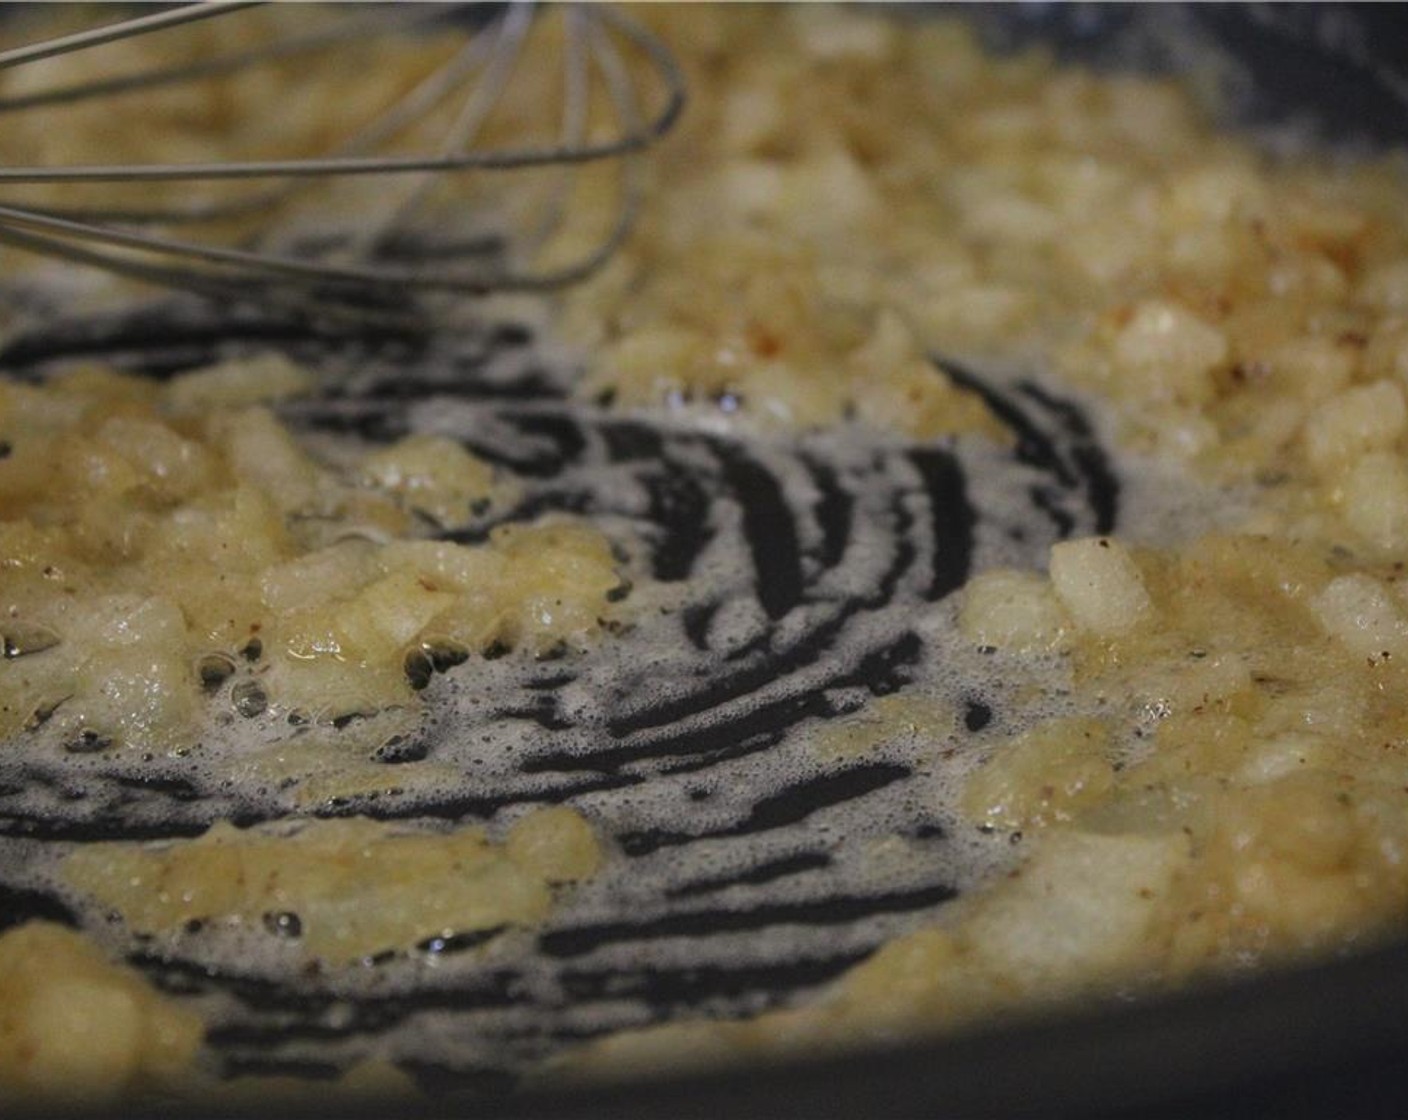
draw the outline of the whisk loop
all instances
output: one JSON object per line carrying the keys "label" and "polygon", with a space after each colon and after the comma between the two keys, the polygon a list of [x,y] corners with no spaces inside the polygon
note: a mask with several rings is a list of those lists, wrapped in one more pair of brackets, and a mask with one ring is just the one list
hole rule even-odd
{"label": "whisk loop", "polygon": [[[0,187],[51,184],[40,205],[0,197],[0,242],[161,285],[208,295],[270,298],[286,304],[398,305],[427,294],[471,296],[494,292],[550,290],[576,282],[600,267],[627,236],[642,206],[643,182],[637,156],[666,134],[684,107],[684,81],[667,47],[640,24],[604,4],[571,3],[540,10],[532,3],[350,6],[335,17],[314,5],[316,27],[253,46],[97,77],[105,45],[260,6],[244,0],[199,2],[0,52],[0,71],[83,51],[82,80],[0,96],[0,115],[69,107],[102,98],[105,108],[131,93],[191,86],[368,36],[421,33],[432,22],[441,35],[459,35],[464,44],[325,154],[294,158],[0,167]],[[492,207],[467,190],[452,197],[457,209],[445,211],[446,184],[459,178],[536,172],[550,179],[543,200],[517,237],[489,229]],[[97,183],[158,185],[243,180],[252,185],[234,198],[184,199],[171,203],[64,205],[64,188]],[[323,222],[336,206],[326,193],[338,184],[374,178],[381,184],[371,202],[348,208],[344,227],[318,245],[289,218],[295,204],[317,209]],[[578,176],[586,165],[611,165],[616,173],[610,201],[589,238],[567,221]],[[511,139],[484,140],[511,99],[532,101],[556,81],[555,135],[521,140],[516,119],[498,125]],[[561,20],[560,77],[543,73],[544,60],[525,49],[531,32],[549,18]],[[422,227],[448,211],[459,223],[472,216],[480,226],[461,253]],[[244,224],[232,244],[174,232],[221,221]],[[541,262],[563,230],[580,243],[566,261]],[[408,152],[391,147],[409,137],[421,146]],[[449,112],[449,124],[435,123],[435,113]]]}

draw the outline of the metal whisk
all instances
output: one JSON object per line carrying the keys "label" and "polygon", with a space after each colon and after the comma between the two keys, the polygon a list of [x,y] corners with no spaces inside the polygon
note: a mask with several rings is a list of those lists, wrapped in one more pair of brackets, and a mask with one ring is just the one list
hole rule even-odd
{"label": "metal whisk", "polygon": [[[463,5],[288,6],[277,18],[304,18],[314,25],[268,41],[225,49],[225,26],[214,53],[168,61],[99,77],[106,45],[259,6],[239,0],[190,3],[0,53],[0,72],[81,51],[76,80],[0,96],[0,115],[68,108],[97,98],[113,115],[113,128],[141,128],[143,122],[120,116],[123,97],[160,89],[177,92],[369,36],[408,35],[428,47],[454,34],[459,45],[409,89],[321,154],[271,159],[0,167],[0,180],[12,193],[18,184],[50,184],[36,203],[0,197],[0,242],[179,289],[222,298],[255,296],[292,304],[394,306],[428,293],[462,295],[560,288],[598,269],[626,237],[642,205],[643,178],[636,156],[666,133],[684,106],[684,82],[668,49],[640,24],[604,4],[560,4],[537,12],[531,3]],[[243,181],[235,197],[65,204],[64,194],[83,184],[136,184],[145,195],[171,191],[155,185],[215,181]],[[566,260],[545,262],[543,249],[571,228],[577,179],[593,164],[611,167],[589,235],[576,230],[575,249]],[[493,209],[475,192],[488,180],[535,174],[536,201],[508,232],[485,225]],[[338,206],[326,193],[354,179],[376,181],[375,197],[349,209],[334,234],[301,232],[289,216],[300,209],[326,219]],[[550,84],[553,106],[538,105],[545,133],[527,138],[495,120],[518,83],[529,82],[528,102]],[[550,51],[560,56],[549,79],[524,48],[531,35],[553,19],[562,21]],[[482,227],[462,237],[466,214]],[[239,231],[225,244],[209,231]],[[485,141],[493,128],[513,134]]]}

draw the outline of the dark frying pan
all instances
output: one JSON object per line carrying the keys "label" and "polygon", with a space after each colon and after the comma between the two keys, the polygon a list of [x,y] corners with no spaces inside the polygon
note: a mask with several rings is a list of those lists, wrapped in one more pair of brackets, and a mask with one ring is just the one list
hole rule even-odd
{"label": "dark frying pan", "polygon": [[[855,1115],[1160,1117],[1402,1115],[1408,1057],[1408,944],[1394,944],[1359,956],[1225,984],[1199,986],[1174,998],[1092,1007],[979,1029],[963,1036],[822,1061],[566,1092],[489,1098],[472,1105],[474,1115],[566,1117],[768,1115]],[[1408,18],[1398,5],[1144,7],[1026,4],[964,8],[996,46],[1044,41],[1069,58],[1173,72],[1187,64],[1189,44],[1225,51],[1244,63],[1227,95],[1242,124],[1299,124],[1336,143],[1367,146],[1408,142],[1408,37]],[[0,364],[22,375],[74,357],[96,356],[158,377],[246,346],[278,346],[308,360],[328,353],[441,363],[447,351],[377,328],[359,337],[256,311],[214,312],[165,302],[116,320],[65,322],[28,332],[5,345]],[[1060,478],[1074,460],[1086,464],[1060,495],[1067,515],[1093,532],[1109,527],[1103,480],[1091,454],[1070,455],[1086,437],[1063,408],[1020,393],[994,401],[1040,462],[1026,464]],[[551,430],[552,379],[529,365],[478,382],[481,399],[504,414],[537,416],[535,433],[560,448],[569,435]],[[12,892],[0,897],[0,926],[31,916],[64,917],[51,900]],[[521,329],[500,326],[475,342],[479,354],[510,351],[524,343]],[[825,981],[819,973],[762,985],[776,996]],[[459,1115],[459,1105],[396,1106],[395,1115]],[[385,416],[354,409],[362,434],[384,435]],[[942,595],[963,572],[934,566],[930,592]],[[719,455],[720,471],[748,472],[725,451]],[[927,464],[937,496],[944,468]],[[839,797],[866,792],[842,783],[832,793]],[[898,662],[879,660],[873,670],[881,678]],[[943,904],[941,891],[912,909]],[[459,352],[457,377],[474,365]],[[536,466],[553,478],[551,454]],[[639,845],[663,842],[642,832]]]}

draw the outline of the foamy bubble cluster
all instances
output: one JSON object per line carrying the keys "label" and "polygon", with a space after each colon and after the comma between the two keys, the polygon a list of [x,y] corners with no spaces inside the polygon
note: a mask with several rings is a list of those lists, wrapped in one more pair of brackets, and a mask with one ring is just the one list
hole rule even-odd
{"label": "foamy bubble cluster", "polygon": [[[1023,659],[1027,696],[1019,708],[1008,687],[1018,666],[960,636],[952,596],[972,574],[994,566],[1042,567],[1052,542],[1127,526],[1158,527],[1173,508],[1191,515],[1187,491],[1108,459],[1092,413],[1039,382],[949,365],[962,385],[982,396],[1012,438],[912,442],[854,424],[814,434],[754,433],[704,412],[625,413],[565,400],[528,347],[487,348],[467,360],[460,349],[346,357],[340,391],[288,408],[286,420],[322,453],[417,432],[452,437],[513,480],[515,498],[452,537],[480,541],[496,526],[568,512],[610,536],[633,579],[628,626],[586,650],[473,658],[430,679],[423,714],[373,713],[342,728],[293,723],[277,705],[239,715],[233,699],[255,667],[241,664],[221,682],[200,740],[178,756],[68,752],[38,731],[0,760],[8,882],[27,899],[57,898],[89,928],[136,956],[158,982],[199,1002],[214,1025],[210,1040],[229,1070],[339,1065],[371,1053],[464,1076],[506,1072],[580,1037],[686,1014],[753,1012],[823,983],[898,933],[943,917],[945,902],[1010,865],[1019,848],[960,819],[955,808],[963,778],[997,740],[1071,707],[1065,661]],[[209,923],[147,945],[63,885],[62,858],[77,845],[122,839],[178,843],[220,819],[273,830],[305,817],[370,816],[422,831],[484,820],[495,835],[536,805],[569,803],[590,820],[611,854],[603,872],[565,894],[543,928],[431,937],[414,950],[313,972],[290,929]],[[356,793],[322,797],[258,761],[310,748],[380,779]]]}

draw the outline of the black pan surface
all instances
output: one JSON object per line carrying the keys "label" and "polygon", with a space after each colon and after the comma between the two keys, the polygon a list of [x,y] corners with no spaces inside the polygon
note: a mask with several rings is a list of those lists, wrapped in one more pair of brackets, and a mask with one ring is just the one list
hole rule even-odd
{"label": "black pan surface", "polygon": [[[977,1031],[958,1038],[801,1065],[476,1102],[473,1114],[528,1117],[783,1115],[1071,1116],[1398,1115],[1408,1076],[1408,946],[1392,945],[1357,958],[1196,990],[1163,1001],[1090,1009]],[[593,509],[591,489],[575,471],[586,447],[617,465],[687,463],[688,471],[659,470],[641,483],[660,500],[650,515],[661,534],[653,563],[661,579],[687,570],[710,491],[694,493],[683,479],[706,462],[714,488],[764,495],[777,463],[752,458],[741,445],[637,428],[564,407],[550,371],[498,359],[529,342],[525,329],[506,324],[449,348],[377,329],[358,336],[259,311],[218,311],[163,301],[139,312],[102,320],[60,321],[12,339],[0,354],[0,365],[23,376],[75,358],[98,357],[160,378],[244,347],[277,346],[303,359],[344,361],[364,371],[362,398],[309,409],[299,421],[381,439],[398,433],[397,416],[418,394],[447,392],[446,378],[513,440],[475,447],[538,480],[519,515],[555,508]],[[1408,21],[1398,5],[1142,7],[1029,4],[965,8],[997,46],[1044,41],[1071,58],[1178,72],[1198,45],[1227,52],[1244,63],[1227,94],[1238,121],[1259,125],[1293,122],[1351,148],[1408,141]],[[1016,433],[1023,467],[1047,493],[1043,539],[1107,530],[1116,520],[1119,497],[1077,409],[1020,386],[997,388],[969,374]],[[829,960],[790,973],[780,965],[743,977],[674,972],[647,960],[633,975],[578,976],[578,984],[632,983],[675,1015],[692,1008],[736,1007],[816,986],[860,958],[884,931],[880,925]],[[919,601],[934,601],[962,583],[970,562],[962,544],[972,513],[952,491],[962,465],[909,447],[893,450],[931,513],[911,544],[921,563],[895,580]],[[880,767],[847,773],[740,810],[739,841],[802,821],[815,804],[850,799],[905,777]],[[756,510],[750,544],[759,558],[758,601],[777,621],[805,593],[803,557],[792,568],[765,561],[797,546],[773,535],[767,508]],[[259,1033],[281,1030],[288,1008],[270,1006],[225,1043],[233,1070],[279,1071]],[[816,716],[813,681],[799,681],[751,732],[758,750],[791,722]],[[4,823],[8,835],[127,835],[99,813]],[[863,683],[874,695],[902,685],[906,652],[900,632],[875,650]],[[923,913],[950,897],[945,883],[915,884],[908,896],[870,897],[870,914]],[[800,638],[785,664],[759,662],[736,687],[797,671],[828,638],[815,633]],[[0,926],[32,916],[65,917],[50,899],[12,891],[0,901]],[[638,736],[631,752],[590,767],[592,780],[639,773],[659,753]],[[644,855],[690,842],[691,837],[658,825],[616,839]],[[577,795],[583,775],[567,755],[539,766],[562,799]],[[722,739],[669,745],[669,758],[696,757],[701,773],[714,761]],[[609,930],[556,932],[560,961],[572,961],[575,938],[618,936]],[[144,967],[171,985],[200,981],[171,963],[151,960]],[[822,934],[853,900],[831,896],[814,913]],[[183,831],[198,832],[216,807],[193,799]],[[458,1106],[396,1106],[396,1115],[460,1115]],[[519,794],[506,786],[472,809],[481,814]],[[825,449],[801,448],[797,457],[826,473]],[[402,372],[379,381],[374,371],[386,362]],[[526,458],[513,448],[523,436],[534,450]],[[425,385],[403,371],[427,370]]]}

